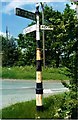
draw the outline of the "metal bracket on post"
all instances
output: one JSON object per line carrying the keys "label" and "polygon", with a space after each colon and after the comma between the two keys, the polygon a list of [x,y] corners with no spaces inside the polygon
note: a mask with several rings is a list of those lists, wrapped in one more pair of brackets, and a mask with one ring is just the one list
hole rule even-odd
{"label": "metal bracket on post", "polygon": [[36,27],[36,42],[37,46],[36,51],[36,110],[39,111],[43,111],[43,105],[42,101],[43,93],[43,89],[42,78],[42,74],[41,70],[42,72],[41,63],[41,52],[40,39],[39,25],[39,4],[36,4],[36,18],[37,22]]}

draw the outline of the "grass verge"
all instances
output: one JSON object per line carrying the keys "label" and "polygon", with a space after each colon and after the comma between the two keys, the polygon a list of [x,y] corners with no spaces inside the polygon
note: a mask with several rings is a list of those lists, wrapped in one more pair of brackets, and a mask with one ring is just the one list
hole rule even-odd
{"label": "grass verge", "polygon": [[[23,79],[32,80],[36,79],[36,68],[32,66],[26,66],[24,67],[13,67],[7,68],[9,67],[3,67],[2,70],[2,78],[17,79]],[[68,73],[67,68],[50,68],[46,67],[45,69],[42,69],[42,74],[43,80],[69,80],[70,79],[67,75]]]}
{"label": "grass verge", "polygon": [[[51,119],[56,118],[60,118],[59,114],[58,116],[58,111],[59,111],[61,106],[63,105],[64,101],[64,94],[60,94],[56,95],[50,96],[46,98],[44,98],[44,108],[43,112],[37,112],[36,109],[35,104],[35,100],[30,101],[26,102],[18,103],[10,106],[3,109],[2,110],[2,118],[13,119],[11,118],[15,119],[17,118],[18,119],[29,118],[27,119],[31,118],[35,119],[40,118],[53,118]],[[0,110],[0,114],[1,116],[1,112]],[[63,118],[63,117],[64,116],[60,117]]]}

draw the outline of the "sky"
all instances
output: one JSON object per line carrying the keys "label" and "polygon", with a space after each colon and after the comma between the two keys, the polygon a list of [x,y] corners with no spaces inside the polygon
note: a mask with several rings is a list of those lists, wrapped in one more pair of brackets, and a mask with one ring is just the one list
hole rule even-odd
{"label": "sky", "polygon": [[[52,6],[54,10],[59,10],[57,11],[63,12],[64,9],[66,4],[67,3],[71,5],[70,2],[70,0],[36,0],[38,1],[34,0],[0,0],[0,34],[4,34],[5,35],[6,30],[6,26],[8,26],[8,31],[9,29],[10,35],[12,35],[14,37],[18,37],[19,34],[22,33],[23,29],[29,25],[33,20],[28,19],[26,18],[20,17],[15,15],[15,8],[18,7],[24,9],[28,11],[30,11],[34,13],[35,13],[36,9],[36,3],[39,2],[45,2],[45,4],[49,5],[47,6]],[[73,5],[70,7],[74,9],[76,7]],[[39,10],[41,10],[41,6],[40,5]]]}

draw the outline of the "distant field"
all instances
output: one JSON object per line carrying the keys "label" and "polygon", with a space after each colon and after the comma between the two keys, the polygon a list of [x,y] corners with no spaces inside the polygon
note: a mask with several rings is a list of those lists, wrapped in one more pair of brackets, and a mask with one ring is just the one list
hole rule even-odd
{"label": "distant field", "polygon": [[[36,79],[36,68],[32,66],[26,66],[24,67],[4,67],[1,69],[0,67],[0,78],[1,76],[1,70],[2,72],[2,78],[17,79],[21,79],[32,80]],[[42,69],[42,79],[45,80],[69,80],[70,79],[67,75],[68,73],[67,68],[50,68],[46,67],[45,69]]]}

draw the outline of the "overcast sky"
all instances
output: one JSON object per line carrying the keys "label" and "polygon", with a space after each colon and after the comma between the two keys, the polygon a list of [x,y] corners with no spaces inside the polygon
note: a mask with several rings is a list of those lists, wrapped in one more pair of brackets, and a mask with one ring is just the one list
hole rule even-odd
{"label": "overcast sky", "polygon": [[[28,23],[29,25],[32,21],[32,20],[20,17],[15,15],[15,8],[17,7],[22,8],[29,11],[35,12],[36,9],[35,6],[37,2],[43,2],[45,1],[48,6],[52,6],[54,10],[60,10],[58,11],[63,12],[64,9],[66,4],[67,3],[71,5],[70,2],[70,0],[48,0],[48,3],[47,0],[40,0],[42,1],[38,0],[7,0],[7,3],[6,0],[1,0],[0,5],[0,18],[3,18],[1,19],[0,20],[0,34],[5,33],[6,29],[6,27],[7,25],[10,32],[10,34],[14,36],[15,37],[17,37],[19,33],[22,33],[23,29],[24,28],[28,26]],[[75,8],[75,6],[73,5],[70,7]],[[41,11],[41,6],[40,9]]]}

